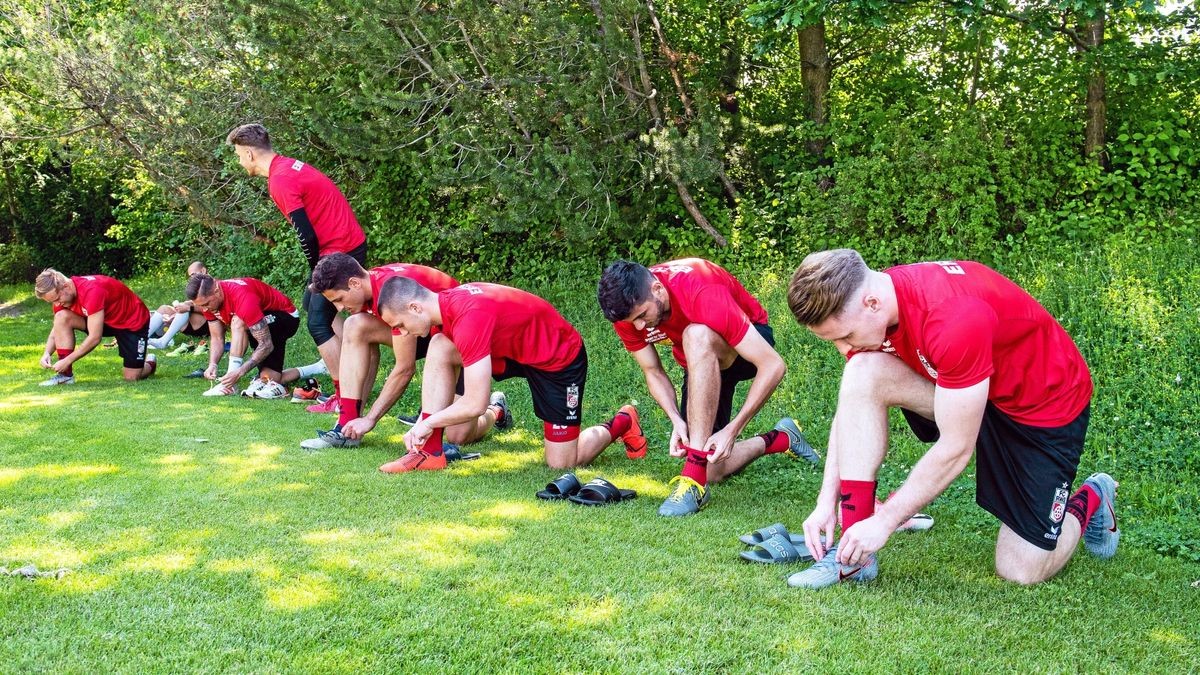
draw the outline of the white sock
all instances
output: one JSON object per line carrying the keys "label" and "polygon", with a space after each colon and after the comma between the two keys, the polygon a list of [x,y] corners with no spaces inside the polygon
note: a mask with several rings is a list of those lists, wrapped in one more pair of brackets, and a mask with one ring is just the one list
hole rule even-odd
{"label": "white sock", "polygon": [[304,366],[298,367],[297,370],[301,379],[329,373],[323,360],[320,360],[314,363]]}
{"label": "white sock", "polygon": [[150,316],[148,336],[155,336],[161,329],[165,319],[163,315],[156,311],[153,311]]}
{"label": "white sock", "polygon": [[232,371],[236,370],[241,367],[243,361],[243,357],[236,357],[230,356],[229,359],[228,370]]}
{"label": "white sock", "polygon": [[[175,316],[164,335],[160,338],[150,341],[159,349],[165,348],[170,341],[182,328],[186,326],[189,320],[189,314],[186,312],[178,312]],[[152,319],[152,327],[153,325],[153,317]]]}

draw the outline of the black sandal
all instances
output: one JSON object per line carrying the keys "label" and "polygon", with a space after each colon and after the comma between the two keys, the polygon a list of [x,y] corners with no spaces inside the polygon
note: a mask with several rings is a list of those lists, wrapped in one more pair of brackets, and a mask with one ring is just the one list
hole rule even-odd
{"label": "black sandal", "polygon": [[568,498],[574,503],[589,506],[602,506],[620,502],[631,499],[636,498],[637,494],[634,490],[626,490],[620,489],[607,480],[598,477],[594,479],[580,489],[578,493]]}
{"label": "black sandal", "polygon": [[579,492],[582,486],[575,474],[568,472],[557,479],[547,484],[545,489],[536,493],[537,498],[545,500],[560,500],[567,499]]}

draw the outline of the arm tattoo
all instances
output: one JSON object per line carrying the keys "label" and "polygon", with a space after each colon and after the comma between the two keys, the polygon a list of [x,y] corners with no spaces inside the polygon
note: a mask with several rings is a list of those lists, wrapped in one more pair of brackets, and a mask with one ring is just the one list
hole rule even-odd
{"label": "arm tattoo", "polygon": [[274,348],[271,337],[268,323],[266,317],[247,329],[256,342],[256,346],[252,354],[242,363],[246,373],[260,364],[270,355]]}

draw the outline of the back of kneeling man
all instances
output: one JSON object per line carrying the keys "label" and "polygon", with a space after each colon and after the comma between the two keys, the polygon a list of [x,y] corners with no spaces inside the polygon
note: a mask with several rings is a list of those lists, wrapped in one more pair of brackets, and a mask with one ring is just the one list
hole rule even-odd
{"label": "back of kneeling man", "polygon": [[[977,503],[1001,521],[996,547],[995,569],[1001,577],[1024,585],[1042,582],[1057,573],[1072,556],[1081,537],[1090,553],[1105,559],[1115,554],[1119,537],[1114,509],[1115,481],[1105,473],[1094,474],[1071,496],[1088,422],[1093,387],[1087,365],[1070,336],[1034,298],[1007,278],[979,263],[960,261],[917,263],[873,272],[855,250],[843,249],[810,254],[791,279],[787,301],[797,321],[821,338],[833,342],[847,358],[831,433],[824,480],[816,508],[804,523],[805,539],[817,562],[812,568],[790,576],[789,585],[817,589],[847,580],[868,581],[878,574],[876,556],[898,524],[929,503],[959,475],[976,452]],[[899,406],[918,439],[933,443],[892,498],[875,508],[876,476],[887,450],[888,408]],[[837,544],[827,550],[817,535],[833,541],[839,495],[843,533]]]}
{"label": "back of kneeling man", "polygon": [[[389,326],[379,318],[377,299],[384,282],[393,277],[410,278],[436,294],[459,285],[454,278],[432,267],[403,263],[394,263],[366,270],[351,256],[340,252],[321,257],[313,272],[308,291],[322,295],[339,310],[351,313],[343,326],[341,361],[341,407],[337,424],[330,431],[319,431],[316,438],[302,441],[301,448],[356,447],[404,393],[414,374],[416,361],[425,358],[431,337],[404,333]],[[504,396],[493,396],[491,404],[475,425],[448,433],[446,440],[459,444],[469,443],[481,437],[494,425],[508,416]],[[362,402],[372,389],[379,360],[378,345],[392,345],[396,362],[388,376],[377,399],[366,414],[362,414]]]}
{"label": "back of kneeling man", "polygon": [[[40,363],[42,367],[55,370],[55,375],[40,385],[50,386],[74,383],[73,364],[96,348],[104,337],[115,337],[123,364],[123,376],[126,381],[137,381],[151,376],[155,371],[156,365],[153,355],[147,356],[146,349],[151,314],[142,299],[120,281],[104,275],[66,276],[53,269],[46,269],[35,279],[35,296],[53,305],[54,321]],[[87,333],[83,342],[76,347],[75,330]],[[57,355],[57,361],[51,361],[51,355]]]}
{"label": "back of kneeling man", "polygon": [[[209,367],[205,374],[208,379],[217,379],[217,386],[231,392],[242,377],[257,367],[262,378],[253,383],[243,394],[260,398],[280,398],[287,392],[281,386],[302,376],[296,368],[285,370],[286,342],[298,331],[299,314],[294,305],[282,292],[256,278],[246,277],[219,281],[206,274],[195,274],[189,278],[185,291],[186,298],[205,314],[212,332]],[[223,354],[225,326],[243,325],[254,352],[239,363],[232,359],[226,375],[217,377],[217,367]],[[232,354],[238,354],[236,346]],[[241,342],[235,337],[233,343]]]}
{"label": "back of kneeling man", "polygon": [[[468,283],[436,294],[410,278],[396,277],[384,283],[378,303],[381,319],[404,334],[430,337],[422,384],[422,413],[404,438],[408,454],[379,468],[390,473],[446,468],[446,460],[442,451],[442,433],[462,424],[473,425],[488,406],[491,379],[526,378],[531,390],[535,414],[542,420],[547,465],[559,469],[588,464],[605,448],[619,438],[629,446],[645,439],[631,437],[630,413],[623,411],[607,423],[581,431],[582,407],[587,374],[587,356],[581,336],[550,303],[537,296],[518,289],[490,283]],[[455,391],[460,369],[463,377],[463,395],[455,401]]]}

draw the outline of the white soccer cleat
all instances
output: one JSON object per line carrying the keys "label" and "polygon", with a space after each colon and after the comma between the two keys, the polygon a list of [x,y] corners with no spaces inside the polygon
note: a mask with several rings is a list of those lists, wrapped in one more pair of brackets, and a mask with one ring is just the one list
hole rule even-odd
{"label": "white soccer cleat", "polygon": [[75,383],[75,379],[73,375],[56,374],[52,377],[39,383],[43,387],[73,384]]}
{"label": "white soccer cleat", "polygon": [[210,397],[234,395],[234,388],[223,384],[219,382],[212,387],[204,392],[201,396]]}
{"label": "white soccer cleat", "polygon": [[275,381],[269,381],[264,383],[254,392],[253,397],[259,399],[276,399],[288,397],[289,393],[286,387],[280,383]]}

